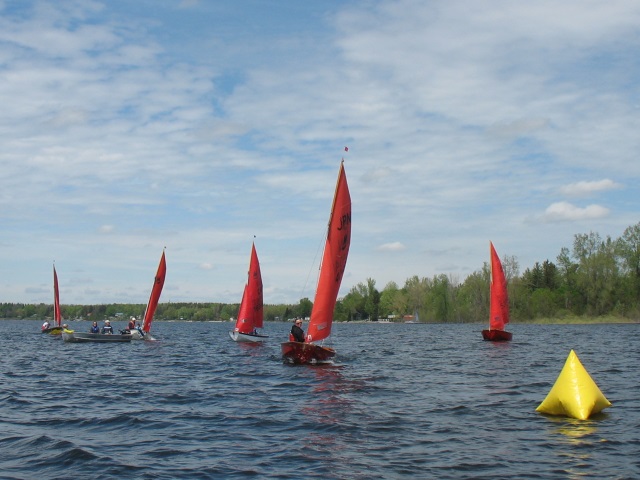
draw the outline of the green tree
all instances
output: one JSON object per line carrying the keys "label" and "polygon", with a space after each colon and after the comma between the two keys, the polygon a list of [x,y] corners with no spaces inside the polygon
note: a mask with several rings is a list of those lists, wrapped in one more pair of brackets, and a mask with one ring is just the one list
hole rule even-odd
{"label": "green tree", "polygon": [[468,276],[460,287],[458,297],[460,300],[460,316],[464,321],[479,322],[486,322],[489,317],[489,289],[490,273],[488,264],[485,262],[482,269],[473,273]]}
{"label": "green tree", "polygon": [[368,278],[366,288],[366,294],[364,298],[364,311],[370,321],[378,321],[378,316],[380,300],[380,293],[375,287],[375,282],[372,278]]}
{"label": "green tree", "polygon": [[364,295],[366,292],[366,287],[361,283],[352,288],[348,294],[344,298],[342,302],[346,313],[348,314],[349,320],[360,320],[365,318],[365,299]]}
{"label": "green tree", "polygon": [[628,302],[633,304],[633,308],[637,310],[640,303],[640,223],[628,227],[620,238],[616,241],[616,253],[621,259],[622,271],[627,275],[629,288],[631,292],[631,297]]}
{"label": "green tree", "polygon": [[414,276],[408,279],[407,279],[403,288],[407,298],[407,310],[402,314],[412,314],[417,310],[421,310],[423,305],[425,302],[431,284],[427,278],[419,278],[418,276]]}
{"label": "green tree", "polygon": [[578,268],[576,273],[577,284],[582,294],[588,314],[597,316],[611,311],[616,302],[615,290],[618,285],[618,267],[615,256],[615,245],[608,236],[604,242],[597,233],[591,232],[587,234],[575,235],[574,240],[573,257],[578,261]]}
{"label": "green tree", "polygon": [[394,282],[389,282],[382,291],[380,297],[380,318],[386,318],[393,314],[397,318],[402,316],[406,312],[408,311],[408,301],[406,293],[404,290],[398,288],[398,285]]}
{"label": "green tree", "polygon": [[310,299],[305,297],[306,298],[301,299],[296,309],[296,316],[298,317],[305,318],[310,317],[312,311],[313,303]]}

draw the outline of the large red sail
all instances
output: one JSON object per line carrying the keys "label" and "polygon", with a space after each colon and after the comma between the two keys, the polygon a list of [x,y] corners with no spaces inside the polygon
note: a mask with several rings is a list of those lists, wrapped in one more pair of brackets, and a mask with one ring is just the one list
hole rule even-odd
{"label": "large red sail", "polygon": [[54,284],[54,319],[56,326],[61,327],[61,312],[60,307],[59,296],[58,279],[56,270],[54,264],[53,268]]}
{"label": "large red sail", "polygon": [[322,340],[330,336],[335,305],[342,278],[345,270],[351,237],[351,200],[344,166],[341,162],[329,223],[327,235],[316,293],[306,337],[306,342],[313,342]]}
{"label": "large red sail", "polygon": [[236,328],[240,333],[249,334],[253,332],[254,328],[263,328],[263,286],[259,262],[256,250],[253,243],[251,253],[247,284],[245,286],[236,324]]}
{"label": "large red sail", "polygon": [[503,268],[498,255],[491,241],[490,243],[491,265],[490,305],[490,329],[495,330],[503,330],[505,325],[509,322],[509,306],[507,290],[507,285]]}
{"label": "large red sail", "polygon": [[150,332],[151,325],[159,300],[165,280],[166,272],[166,265],[165,254],[164,249],[161,258],[155,278],[153,286],[145,314],[142,328],[145,333]]}

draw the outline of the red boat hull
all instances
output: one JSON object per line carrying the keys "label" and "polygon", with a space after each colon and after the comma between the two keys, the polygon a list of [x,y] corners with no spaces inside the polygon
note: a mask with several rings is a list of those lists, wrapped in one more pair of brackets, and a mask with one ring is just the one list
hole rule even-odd
{"label": "red boat hull", "polygon": [[482,335],[484,340],[493,341],[510,341],[512,338],[512,333],[502,330],[482,330]]}
{"label": "red boat hull", "polygon": [[282,354],[284,360],[296,364],[303,364],[326,363],[331,361],[335,356],[335,350],[328,347],[321,346],[310,343],[294,342],[286,342],[281,344]]}

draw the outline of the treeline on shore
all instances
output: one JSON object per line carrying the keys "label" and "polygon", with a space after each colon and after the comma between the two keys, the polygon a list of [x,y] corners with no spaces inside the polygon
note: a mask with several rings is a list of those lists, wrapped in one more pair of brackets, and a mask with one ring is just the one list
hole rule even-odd
{"label": "treeline on shore", "polygon": [[[581,317],[615,317],[624,320],[640,318],[640,223],[627,228],[619,239],[603,238],[597,233],[575,234],[572,247],[563,247],[554,262],[547,260],[537,263],[520,273],[517,257],[512,256],[501,257],[507,279],[512,322],[527,322],[539,319]],[[379,292],[375,280],[370,278],[352,288],[349,293],[337,301],[334,317],[335,321],[349,321],[387,319],[398,322],[417,315],[420,321],[432,323],[452,322],[459,323],[488,321],[490,269],[487,261],[483,267],[470,275],[462,282],[451,276],[442,274],[430,278],[414,276],[406,280],[403,287],[391,281]],[[159,303],[155,316],[156,320],[227,321],[237,315],[239,304],[215,303]],[[65,305],[61,307],[64,318],[102,319],[144,315],[145,304],[110,304],[106,305]],[[3,303],[0,307],[0,318],[52,318],[53,305],[34,304]],[[265,321],[280,321],[298,317],[306,318],[311,314],[312,301],[305,297],[296,305],[264,305]]]}

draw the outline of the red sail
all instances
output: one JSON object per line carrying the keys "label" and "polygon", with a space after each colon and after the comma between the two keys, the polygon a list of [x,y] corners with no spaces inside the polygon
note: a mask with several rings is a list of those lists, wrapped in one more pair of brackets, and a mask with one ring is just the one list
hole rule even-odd
{"label": "red sail", "polygon": [[503,268],[499,258],[492,243],[490,241],[491,267],[490,304],[490,329],[495,330],[503,330],[505,325],[509,322],[509,306],[507,290],[507,285]]}
{"label": "red sail", "polygon": [[59,295],[58,280],[56,271],[55,264],[53,268],[54,284],[54,319],[56,326],[61,327],[61,312],[60,308]]}
{"label": "red sail", "polygon": [[150,332],[151,325],[158,302],[164,285],[166,273],[166,266],[165,253],[163,251],[156,275],[146,311],[145,312],[142,329],[146,333]]}
{"label": "red sail", "polygon": [[247,284],[245,286],[236,324],[236,328],[240,333],[249,334],[253,332],[254,328],[263,328],[263,286],[259,262],[256,250],[253,243],[251,253]]}
{"label": "red sail", "polygon": [[351,239],[351,200],[343,162],[341,163],[329,222],[327,235],[316,293],[306,337],[306,342],[313,342],[322,340],[330,336],[335,305],[342,278],[345,270]]}

